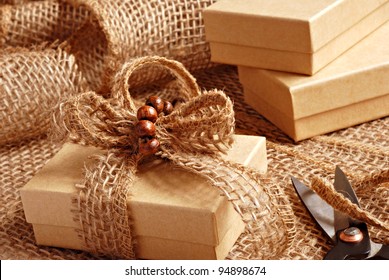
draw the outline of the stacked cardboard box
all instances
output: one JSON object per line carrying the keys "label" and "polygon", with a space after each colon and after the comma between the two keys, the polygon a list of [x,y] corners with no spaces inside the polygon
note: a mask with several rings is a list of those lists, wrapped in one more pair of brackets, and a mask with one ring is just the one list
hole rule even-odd
{"label": "stacked cardboard box", "polygon": [[389,0],[383,0],[258,0],[221,0],[209,7],[204,12],[206,35],[211,47],[212,59],[217,62],[238,65],[240,81],[243,85],[246,102],[271,121],[296,141],[389,115],[389,49],[388,45],[389,31]]}

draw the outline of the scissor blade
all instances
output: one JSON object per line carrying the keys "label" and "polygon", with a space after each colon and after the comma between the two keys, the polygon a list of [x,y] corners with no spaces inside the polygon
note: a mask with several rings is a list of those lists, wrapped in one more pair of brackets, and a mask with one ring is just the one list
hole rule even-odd
{"label": "scissor blade", "polygon": [[295,178],[291,177],[293,185],[298,195],[310,214],[315,219],[318,224],[328,236],[330,238],[335,242],[336,240],[336,233],[334,229],[334,209],[323,200],[312,190]]}
{"label": "scissor blade", "polygon": [[[334,187],[337,192],[342,194],[352,202],[355,204],[359,207],[359,203],[354,191],[351,185],[343,171],[337,166],[335,170],[335,176]],[[335,231],[341,230],[350,227],[354,221],[350,219],[348,215],[345,214],[335,210],[334,213],[334,225]]]}
{"label": "scissor blade", "polygon": [[335,179],[334,186],[337,191],[337,192],[341,193],[353,203],[359,206],[360,208],[359,202],[355,193],[351,185],[351,184],[344,173],[340,168],[341,167],[336,166],[335,175]]}
{"label": "scissor blade", "polygon": [[[334,187],[337,192],[341,193],[353,203],[359,207],[360,205],[356,195],[347,177],[341,169],[337,166],[335,170],[335,176]],[[357,224],[366,224],[360,221],[352,219],[345,214],[334,210],[334,225],[335,231],[341,230],[348,227],[353,226]],[[369,257],[373,256],[379,252],[382,247],[382,244],[377,244],[370,240],[368,231],[366,227],[365,239],[367,238],[370,242],[364,246],[365,251],[369,251]]]}

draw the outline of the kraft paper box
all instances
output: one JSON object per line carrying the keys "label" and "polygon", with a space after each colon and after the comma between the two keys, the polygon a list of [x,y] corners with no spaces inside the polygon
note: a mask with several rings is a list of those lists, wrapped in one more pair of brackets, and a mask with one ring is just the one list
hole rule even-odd
{"label": "kraft paper box", "polygon": [[[133,195],[128,202],[128,206],[131,211],[137,243],[136,252],[138,258],[147,259],[224,259],[244,229],[244,224],[240,217],[226,197],[221,195],[220,191],[210,185],[206,180],[188,172],[178,169],[166,162],[161,162],[139,169],[138,179],[133,187]],[[103,152],[96,148],[81,146],[69,143],[64,146],[33,179],[22,188],[21,195],[26,218],[28,222],[32,223],[37,244],[67,248],[85,250],[83,243],[78,237],[76,231],[79,226],[73,219],[71,212],[71,198],[75,192],[75,184],[82,182],[82,170],[85,164],[89,165],[90,155]],[[233,147],[224,158],[255,168],[264,174],[267,168],[266,141],[264,137],[236,135]]]}
{"label": "kraft paper box", "polygon": [[221,0],[207,8],[204,12],[204,17],[206,37],[210,44],[212,60],[216,62],[312,75],[336,58],[387,21],[389,17],[389,1],[384,0],[248,0]]}
{"label": "kraft paper box", "polygon": [[246,102],[296,141],[344,128],[389,115],[389,22],[388,22],[316,74],[312,76],[307,76],[289,73],[244,67],[239,67],[239,77],[244,89],[244,94]]}

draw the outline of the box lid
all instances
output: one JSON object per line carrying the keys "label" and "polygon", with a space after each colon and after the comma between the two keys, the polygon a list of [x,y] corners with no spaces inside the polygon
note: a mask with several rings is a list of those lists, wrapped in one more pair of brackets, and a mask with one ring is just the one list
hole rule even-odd
{"label": "box lid", "polygon": [[388,43],[389,33],[389,23],[386,23],[344,54],[313,76],[306,76],[290,73],[243,67],[239,67],[239,79],[245,87],[279,109],[283,113],[293,119],[298,119],[357,103],[362,101],[379,97],[389,93],[389,47]]}
{"label": "box lid", "polygon": [[206,36],[208,41],[279,50],[306,53],[313,53],[322,47],[388,1],[389,0],[270,0],[222,0],[215,3],[204,10],[204,17]]}
{"label": "box lid", "polygon": [[[212,245],[218,245],[231,227],[237,227],[243,231],[244,225],[239,215],[233,208],[232,204],[215,188],[209,185],[206,180],[177,168],[165,162],[157,162],[150,168],[141,168],[133,188],[133,195],[127,203],[131,211],[136,235],[152,237]],[[34,224],[42,224],[78,228],[78,224],[74,221],[70,212],[71,206],[71,199],[75,192],[74,184],[82,182],[82,168],[91,162],[90,155],[103,152],[96,148],[79,146],[74,144],[65,144],[55,157],[21,190],[22,201],[27,221]],[[235,136],[235,143],[226,158],[258,169],[265,172],[267,166],[265,141],[264,137],[250,136]]]}

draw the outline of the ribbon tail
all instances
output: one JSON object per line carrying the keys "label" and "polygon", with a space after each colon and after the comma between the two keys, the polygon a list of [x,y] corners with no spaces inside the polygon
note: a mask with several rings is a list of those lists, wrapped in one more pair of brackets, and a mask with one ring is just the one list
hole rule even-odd
{"label": "ribbon tail", "polygon": [[219,158],[205,155],[176,154],[164,153],[160,156],[166,157],[173,161],[176,165],[207,179],[213,187],[216,187],[233,205],[235,209],[240,215],[246,226],[246,230],[247,234],[235,244],[233,250],[249,253],[247,258],[265,258],[274,259],[279,258],[293,239],[294,231],[294,219],[292,210],[287,203],[280,201],[285,197],[280,186],[275,186],[270,179],[262,178],[258,172],[238,164],[223,160]]}
{"label": "ribbon tail", "polygon": [[389,224],[382,221],[378,219],[366,210],[362,209],[341,194],[337,192],[329,182],[322,180],[318,178],[314,178],[311,184],[311,188],[325,201],[331,206],[335,209],[346,214],[352,218],[362,221],[366,223],[384,230],[389,231]]}
{"label": "ribbon tail", "polygon": [[79,236],[83,239],[86,249],[94,253],[127,259],[135,259],[134,240],[131,231],[132,225],[127,205],[127,201],[130,194],[136,168],[136,158],[118,155],[115,151],[108,151],[106,155],[97,157],[97,163],[90,167],[85,167],[85,180],[83,184],[77,185],[78,192],[73,201],[75,215],[80,225]]}

